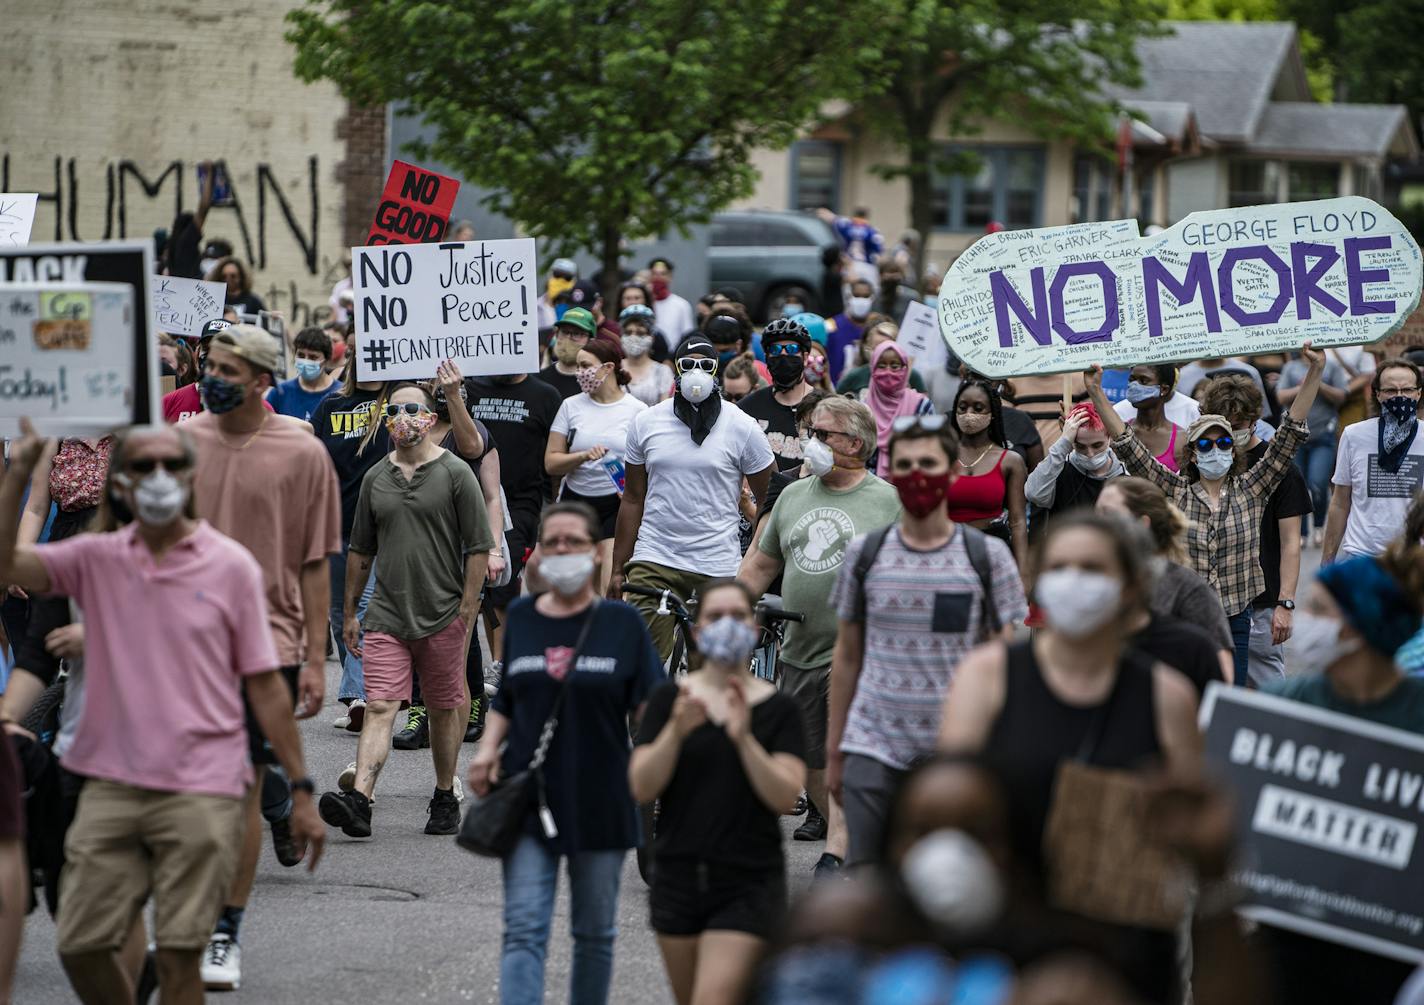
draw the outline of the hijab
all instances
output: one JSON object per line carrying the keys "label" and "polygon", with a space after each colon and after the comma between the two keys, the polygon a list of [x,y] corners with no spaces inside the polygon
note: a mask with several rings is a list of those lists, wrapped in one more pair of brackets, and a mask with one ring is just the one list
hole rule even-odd
{"label": "hijab", "polygon": [[689,429],[694,443],[699,447],[710,433],[719,416],[722,405],[719,379],[711,394],[702,403],[694,404],[681,394],[682,375],[676,372],[676,362],[689,355],[700,355],[716,360],[719,354],[717,348],[704,336],[696,333],[686,338],[677,348],[674,354],[674,366],[676,382],[672,400],[674,413]]}
{"label": "hijab", "polygon": [[[889,458],[888,444],[895,418],[918,413],[926,396],[908,387],[911,370],[910,360],[903,347],[892,341],[880,343],[872,352],[870,364],[870,381],[866,401],[875,419],[879,452],[877,473],[882,476],[888,472]],[[877,365],[885,353],[893,350],[905,364],[899,375],[898,387],[892,391],[883,390],[875,378]]]}

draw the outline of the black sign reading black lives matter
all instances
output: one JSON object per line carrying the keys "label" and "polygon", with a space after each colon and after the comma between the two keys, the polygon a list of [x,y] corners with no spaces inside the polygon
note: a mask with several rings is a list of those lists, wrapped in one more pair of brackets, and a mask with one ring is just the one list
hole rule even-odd
{"label": "black sign reading black lives matter", "polygon": [[1424,853],[1419,834],[1424,818],[1424,737],[1285,699],[1213,683],[1204,698],[1201,714],[1208,761],[1227,777],[1236,796],[1242,857],[1237,878],[1247,897],[1242,913],[1258,921],[1405,961],[1424,962]]}
{"label": "black sign reading black lives matter", "polygon": [[149,287],[154,273],[153,245],[146,241],[114,241],[108,242],[36,245],[0,249],[0,284],[61,282],[66,283],[109,282],[126,284],[133,288],[130,339],[134,380],[129,399],[131,406],[130,422],[138,424],[156,423],[161,420],[156,336],[153,325],[153,304]]}

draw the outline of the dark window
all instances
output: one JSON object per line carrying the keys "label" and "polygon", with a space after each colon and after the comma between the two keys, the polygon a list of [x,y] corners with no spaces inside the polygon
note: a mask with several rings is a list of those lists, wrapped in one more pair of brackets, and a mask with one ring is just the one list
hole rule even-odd
{"label": "dark window", "polygon": [[714,219],[711,229],[711,246],[755,246],[761,244],[760,222],[754,218],[745,218],[732,217],[728,218]]}
{"label": "dark window", "polygon": [[961,151],[974,154],[977,165],[965,173],[940,175],[935,178],[932,219],[938,230],[981,231],[994,220],[1011,229],[1031,228],[1041,226],[1045,163],[1045,151],[1041,146],[1021,147],[974,147]]}
{"label": "dark window", "polygon": [[826,141],[805,140],[794,143],[791,149],[791,179],[790,208],[794,210],[812,210],[823,207],[839,212],[840,167],[841,151],[839,143]]}
{"label": "dark window", "polygon": [[1073,222],[1100,222],[1110,219],[1114,182],[1113,177],[1114,171],[1112,163],[1104,158],[1090,155],[1078,155],[1074,163],[1074,189]]}
{"label": "dark window", "polygon": [[1288,165],[1288,197],[1290,201],[1304,201],[1334,198],[1339,195],[1341,167],[1334,163],[1319,163],[1301,162]]}
{"label": "dark window", "polygon": [[1232,208],[1276,203],[1280,201],[1279,196],[1280,166],[1277,162],[1262,160],[1232,160],[1229,165],[1229,182],[1228,205]]}
{"label": "dark window", "polygon": [[768,219],[762,222],[762,244],[769,246],[794,247],[804,247],[813,243],[796,223],[783,220]]}

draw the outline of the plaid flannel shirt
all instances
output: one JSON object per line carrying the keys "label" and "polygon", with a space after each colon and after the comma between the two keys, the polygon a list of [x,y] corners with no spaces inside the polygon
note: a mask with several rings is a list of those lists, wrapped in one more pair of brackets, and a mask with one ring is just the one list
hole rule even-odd
{"label": "plaid flannel shirt", "polygon": [[1285,418],[1260,461],[1242,474],[1228,476],[1222,488],[1218,508],[1213,512],[1203,485],[1161,465],[1130,429],[1112,440],[1113,447],[1129,473],[1155,482],[1184,513],[1189,521],[1188,552],[1191,567],[1217,591],[1228,617],[1242,612],[1266,587],[1259,560],[1261,517],[1273,491],[1284,477],[1298,448],[1308,438],[1308,424]]}

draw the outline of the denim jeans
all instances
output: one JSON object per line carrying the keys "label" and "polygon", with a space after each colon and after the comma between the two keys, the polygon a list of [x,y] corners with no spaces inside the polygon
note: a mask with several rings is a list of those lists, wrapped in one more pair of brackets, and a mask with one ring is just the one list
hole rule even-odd
{"label": "denim jeans", "polygon": [[[1297,450],[1294,460],[1308,486],[1312,503],[1313,526],[1318,529],[1324,526],[1330,501],[1332,476],[1336,460],[1336,437],[1333,430],[1323,435],[1310,439]],[[1308,529],[1302,521],[1302,534]]]}
{"label": "denim jeans", "polygon": [[1233,641],[1234,673],[1234,685],[1243,687],[1250,686],[1249,665],[1249,656],[1253,616],[1253,610],[1249,606],[1242,611],[1227,618]]}
{"label": "denim jeans", "polygon": [[[503,862],[505,904],[500,980],[501,1005],[540,1005],[544,999],[544,968],[556,894],[560,854],[542,839],[525,834]],[[571,897],[571,932],[574,944],[572,969],[568,1002],[572,1005],[606,1005],[611,980],[619,887],[626,850],[581,851],[567,857]]]}
{"label": "denim jeans", "polygon": [[[345,583],[349,542],[344,540],[341,552],[330,559],[331,588],[331,605],[329,618],[335,637],[338,654],[342,664],[342,674],[339,687],[338,698],[345,703],[355,699],[365,700],[364,678],[361,661],[346,649],[343,638]],[[358,602],[357,617],[363,620],[375,586],[375,563],[373,562],[367,584]]]}

